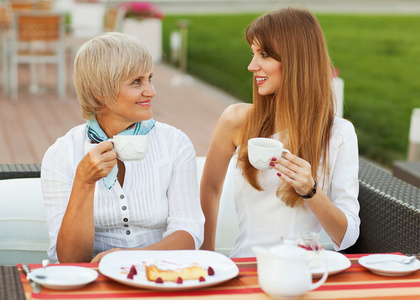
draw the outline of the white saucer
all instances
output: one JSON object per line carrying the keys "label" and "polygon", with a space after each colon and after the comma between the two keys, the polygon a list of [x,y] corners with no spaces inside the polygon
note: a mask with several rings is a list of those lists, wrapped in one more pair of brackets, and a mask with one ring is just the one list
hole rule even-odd
{"label": "white saucer", "polygon": [[[373,254],[359,258],[358,262],[364,267],[372,272],[380,275],[389,276],[402,276],[407,275],[420,269],[420,261],[416,260],[408,264],[403,264],[396,262],[385,262],[388,260],[395,260],[402,259],[404,256],[393,254]],[[369,264],[369,262],[375,262],[378,261],[386,261],[382,263]]]}
{"label": "white saucer", "polygon": [[[329,276],[340,272],[350,267],[351,263],[349,259],[341,253],[333,251],[328,250],[324,250],[323,256],[325,257]],[[324,270],[323,266],[316,262],[310,264],[310,271],[313,278],[319,278],[323,276]],[[308,257],[312,257],[316,254],[312,251],[307,251]]]}
{"label": "white saucer", "polygon": [[[98,276],[98,272],[92,269],[83,267],[73,266],[56,266],[52,265],[45,268],[45,274],[43,268],[34,269],[30,274],[30,278],[34,281],[47,288],[58,290],[66,290],[77,289],[82,287],[94,281]],[[47,277],[42,279],[37,277],[37,275],[44,275]]]}

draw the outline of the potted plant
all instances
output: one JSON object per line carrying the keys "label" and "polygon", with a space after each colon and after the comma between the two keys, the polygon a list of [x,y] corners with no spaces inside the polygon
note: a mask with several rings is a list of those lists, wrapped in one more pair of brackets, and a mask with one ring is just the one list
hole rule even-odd
{"label": "potted plant", "polygon": [[129,2],[121,3],[119,7],[125,11],[125,18],[130,18],[134,19],[141,20],[148,18],[152,18],[163,19],[164,15],[160,8],[154,4],[149,2],[137,1],[130,1],[132,2]]}

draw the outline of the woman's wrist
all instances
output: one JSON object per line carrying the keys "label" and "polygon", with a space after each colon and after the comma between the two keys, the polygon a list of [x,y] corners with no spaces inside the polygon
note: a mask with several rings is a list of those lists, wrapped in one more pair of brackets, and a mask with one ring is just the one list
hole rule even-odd
{"label": "woman's wrist", "polygon": [[309,199],[313,197],[314,196],[315,196],[317,189],[317,183],[315,179],[314,182],[314,186],[308,191],[309,192],[303,195],[299,194],[298,195],[304,199]]}

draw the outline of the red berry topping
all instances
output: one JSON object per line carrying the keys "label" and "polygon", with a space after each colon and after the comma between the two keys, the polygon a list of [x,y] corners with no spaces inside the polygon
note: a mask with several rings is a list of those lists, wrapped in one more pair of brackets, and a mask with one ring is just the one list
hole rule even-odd
{"label": "red berry topping", "polygon": [[208,274],[209,276],[213,276],[215,273],[213,268],[212,267],[208,267]]}
{"label": "red berry topping", "polygon": [[183,283],[183,279],[180,277],[178,277],[177,280],[177,284],[182,284]]}
{"label": "red berry topping", "polygon": [[130,270],[130,273],[134,274],[132,275],[137,275],[137,271],[134,265],[133,264]]}
{"label": "red berry topping", "polygon": [[205,280],[205,278],[201,276],[199,279],[199,282],[204,282]]}
{"label": "red berry topping", "polygon": [[158,277],[155,281],[155,283],[163,284],[163,281],[161,277]]}
{"label": "red berry topping", "polygon": [[127,276],[127,279],[133,279],[134,275],[134,274],[130,272]]}

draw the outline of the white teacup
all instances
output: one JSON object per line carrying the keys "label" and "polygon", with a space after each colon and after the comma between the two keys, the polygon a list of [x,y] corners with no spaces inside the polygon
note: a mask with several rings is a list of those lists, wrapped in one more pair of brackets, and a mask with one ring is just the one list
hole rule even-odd
{"label": "white teacup", "polygon": [[277,140],[268,138],[253,138],[248,141],[248,157],[251,165],[258,169],[263,170],[270,170],[272,167],[269,165],[271,161],[272,157],[281,157],[284,151],[289,153],[291,152],[283,147],[283,143]]}
{"label": "white teacup", "polygon": [[145,156],[147,152],[149,144],[149,135],[118,135],[113,137],[110,141],[114,144],[114,149],[117,153],[118,158],[123,161],[137,161],[142,160]]}

